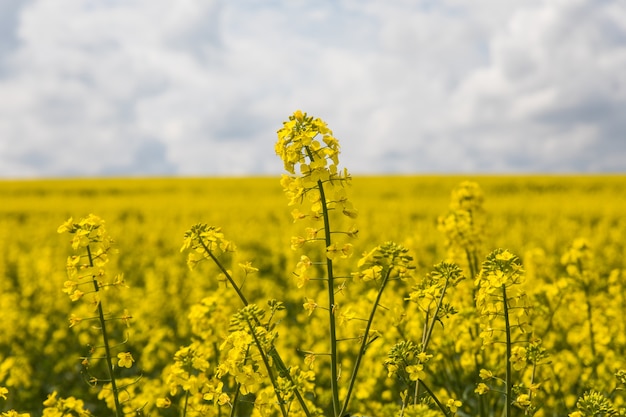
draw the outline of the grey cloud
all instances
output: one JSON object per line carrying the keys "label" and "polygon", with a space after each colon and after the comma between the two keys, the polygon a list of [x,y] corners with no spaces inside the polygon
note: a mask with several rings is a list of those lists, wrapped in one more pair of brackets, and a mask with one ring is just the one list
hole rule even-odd
{"label": "grey cloud", "polygon": [[177,166],[169,161],[168,151],[166,146],[157,140],[151,139],[142,140],[133,153],[130,164],[108,164],[101,169],[100,175],[111,176],[137,176],[172,175],[177,173]]}
{"label": "grey cloud", "polygon": [[626,14],[619,0],[519,1],[478,0],[462,5],[453,0],[433,2],[323,1],[315,3],[285,1],[257,2],[135,0],[131,2],[94,1],[94,8],[74,2],[60,13],[45,0],[33,0],[28,8],[17,10],[17,0],[0,5],[0,20],[11,26],[5,54],[10,65],[0,81],[0,176],[61,175],[193,175],[275,173],[283,168],[272,150],[276,131],[291,112],[299,108],[326,120],[342,143],[342,165],[357,173],[552,171],[623,170],[626,94]]}
{"label": "grey cloud", "polygon": [[35,0],[3,0],[0,4],[0,76],[4,75],[6,59],[19,45],[18,29],[20,21],[20,14],[24,8]]}
{"label": "grey cloud", "polygon": [[165,39],[165,45],[177,51],[184,51],[189,53],[203,65],[207,65],[219,63],[219,57],[222,53],[223,43],[222,35],[223,31],[222,25],[223,15],[223,2],[222,0],[197,3],[193,6],[195,10],[191,14],[183,8],[173,19],[175,23],[171,24],[171,28],[168,32]]}
{"label": "grey cloud", "polygon": [[50,155],[48,155],[43,151],[36,150],[32,150],[24,153],[18,156],[19,163],[23,164],[28,167],[34,169],[42,170],[44,172],[50,168],[50,161],[49,159]]}

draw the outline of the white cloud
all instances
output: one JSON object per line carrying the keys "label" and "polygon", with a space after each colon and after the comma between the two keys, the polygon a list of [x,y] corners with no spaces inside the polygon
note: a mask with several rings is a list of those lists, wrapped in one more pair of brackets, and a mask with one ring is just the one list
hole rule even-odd
{"label": "white cloud", "polygon": [[326,119],[342,143],[344,165],[355,172],[562,171],[626,171],[626,149],[623,142],[626,87],[626,8],[620,0],[437,1],[403,2],[351,1],[295,1],[257,2],[132,0],[122,1],[34,0],[0,8],[0,19],[13,33],[0,48],[0,177],[26,176],[177,173],[187,175],[279,173],[282,166],[273,152],[274,133],[293,110],[299,108]]}

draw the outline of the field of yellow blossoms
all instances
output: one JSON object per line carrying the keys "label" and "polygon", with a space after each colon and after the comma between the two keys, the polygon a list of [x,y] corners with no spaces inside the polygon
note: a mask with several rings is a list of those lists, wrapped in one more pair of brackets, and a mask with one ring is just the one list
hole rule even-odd
{"label": "field of yellow blossoms", "polygon": [[3,416],[393,416],[626,416],[626,205],[626,176],[354,176],[341,164],[340,141],[323,121],[297,111],[281,126],[276,141],[277,164],[285,167],[285,175],[274,178],[119,179],[0,181],[0,411]]}

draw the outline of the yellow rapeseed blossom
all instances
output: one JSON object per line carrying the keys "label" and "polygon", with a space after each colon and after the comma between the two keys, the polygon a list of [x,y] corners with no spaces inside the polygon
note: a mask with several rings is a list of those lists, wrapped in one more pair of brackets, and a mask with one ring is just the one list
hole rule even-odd
{"label": "yellow rapeseed blossom", "polygon": [[488,380],[493,378],[494,376],[491,370],[481,369],[479,373],[480,378],[483,380]]}
{"label": "yellow rapeseed blossom", "polygon": [[14,410],[8,410],[10,411],[3,412],[2,415],[4,417],[30,417],[30,414],[28,413],[19,413],[18,411]]}
{"label": "yellow rapeseed blossom", "polygon": [[246,261],[248,262],[242,263],[237,264],[242,268],[246,275],[249,274],[258,272],[259,270],[258,268],[254,267],[250,261]]}
{"label": "yellow rapeseed blossom", "polygon": [[490,388],[484,383],[483,384],[482,382],[478,384],[476,389],[475,390],[476,393],[480,395],[484,395],[485,393],[489,392]]}
{"label": "yellow rapeseed blossom", "polygon": [[531,405],[530,395],[526,394],[519,394],[515,400],[514,404],[519,407],[524,409]]}
{"label": "yellow rapeseed blossom", "polygon": [[458,409],[458,408],[462,406],[462,402],[459,400],[452,399],[448,399],[446,403],[446,407],[451,411],[449,412],[456,413]]}
{"label": "yellow rapeseed blossom", "polygon": [[409,379],[413,381],[417,381],[419,379],[424,379],[426,375],[424,371],[424,366],[421,364],[417,364],[415,365],[411,365],[406,367],[406,371],[409,375]]}
{"label": "yellow rapeseed blossom", "polygon": [[118,353],[117,358],[118,356],[118,366],[123,367],[129,368],[132,367],[134,361],[135,361],[130,352],[120,352],[122,353]]}
{"label": "yellow rapeseed blossom", "polygon": [[70,327],[73,327],[77,325],[82,322],[82,318],[79,317],[72,313],[69,318]]}
{"label": "yellow rapeseed blossom", "polygon": [[303,305],[304,308],[307,312],[307,314],[309,317],[318,306],[318,304],[313,300],[305,297],[305,301]]}
{"label": "yellow rapeseed blossom", "polygon": [[338,257],[343,258],[347,258],[351,256],[353,252],[353,245],[349,243],[344,244],[339,246],[336,242],[327,247],[326,254],[329,259],[334,259]]}
{"label": "yellow rapeseed blossom", "polygon": [[172,404],[170,399],[167,397],[163,398],[157,398],[156,402],[156,406],[159,408],[169,408],[171,405]]}
{"label": "yellow rapeseed blossom", "polygon": [[57,391],[54,391],[50,394],[48,394],[47,398],[43,403],[44,407],[54,407],[58,401],[57,396],[58,395]]}
{"label": "yellow rapeseed blossom", "polygon": [[514,346],[511,350],[511,354],[510,361],[512,365],[515,370],[519,370],[523,369],[526,365],[526,348],[522,346]]}

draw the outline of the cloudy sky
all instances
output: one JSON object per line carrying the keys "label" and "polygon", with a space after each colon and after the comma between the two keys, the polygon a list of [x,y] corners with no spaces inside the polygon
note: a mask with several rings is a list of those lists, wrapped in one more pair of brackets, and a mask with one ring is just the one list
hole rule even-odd
{"label": "cloudy sky", "polygon": [[409,173],[626,172],[626,1],[620,0],[175,0],[0,0],[0,178],[126,175],[243,175],[280,173],[283,166],[274,152],[275,132],[295,109],[300,109],[327,121],[342,145],[341,164],[354,173]]}

